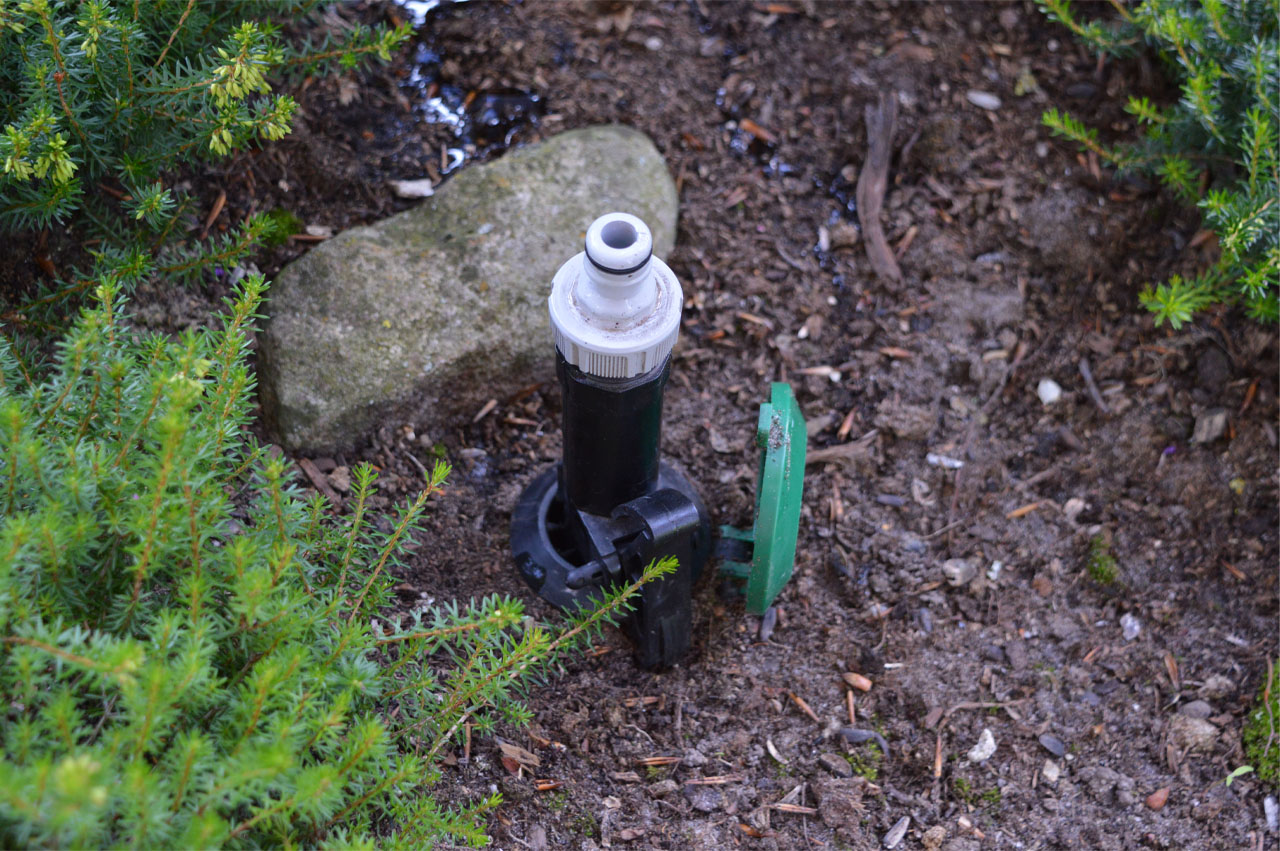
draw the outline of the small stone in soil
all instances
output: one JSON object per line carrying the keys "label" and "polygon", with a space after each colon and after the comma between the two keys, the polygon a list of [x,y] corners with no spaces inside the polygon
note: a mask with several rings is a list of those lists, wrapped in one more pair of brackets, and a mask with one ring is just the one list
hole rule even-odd
{"label": "small stone in soil", "polygon": [[1078,497],[1072,497],[1066,501],[1063,507],[1063,512],[1069,521],[1074,523],[1087,506],[1086,502],[1082,499]]}
{"label": "small stone in soil", "polygon": [[1036,392],[1043,405],[1050,405],[1058,401],[1062,395],[1062,389],[1056,382],[1048,378],[1044,378],[1038,383]]}
{"label": "small stone in soil", "polygon": [[921,840],[922,845],[925,851],[939,851],[948,834],[945,826],[941,825],[936,825],[931,827],[922,835]]}
{"label": "small stone in soil", "polygon": [[904,837],[911,821],[910,816],[902,816],[885,835],[883,839],[883,844],[886,849],[894,849],[900,844]]}
{"label": "small stone in soil", "polygon": [[1218,439],[1226,432],[1228,413],[1225,408],[1215,408],[1202,412],[1196,419],[1192,439],[1193,443],[1209,443]]}
{"label": "small stone in soil", "polygon": [[1168,721],[1168,735],[1170,744],[1179,750],[1185,752],[1208,748],[1217,740],[1219,731],[1217,727],[1209,721],[1184,715],[1175,715]]}
{"label": "small stone in soil", "polygon": [[1042,778],[1049,784],[1056,784],[1061,774],[1061,769],[1058,763],[1051,759],[1046,759],[1041,771]]}
{"label": "small stone in soil", "polygon": [[1158,811],[1164,807],[1168,799],[1170,791],[1170,787],[1162,787],[1149,795],[1145,800],[1146,807],[1154,811]]}
{"label": "small stone in soil", "polygon": [[433,183],[429,177],[413,180],[392,180],[388,182],[394,194],[401,198],[410,199],[428,198],[434,194]]}
{"label": "small stone in soil", "polygon": [[1123,615],[1120,619],[1120,624],[1123,636],[1126,641],[1133,641],[1138,637],[1141,631],[1141,621],[1131,612]]}
{"label": "small stone in soil", "polygon": [[853,777],[853,768],[848,761],[839,755],[828,753],[823,753],[818,760],[819,764],[833,775],[837,777]]}
{"label": "small stone in soil", "polygon": [[1195,700],[1181,706],[1179,710],[1179,714],[1195,718],[1205,720],[1209,718],[1213,713],[1211,705],[1207,702],[1203,700]]}
{"label": "small stone in soil", "polygon": [[977,575],[977,566],[969,560],[956,558],[945,561],[942,566],[942,571],[945,579],[951,586],[956,587],[967,585]]}
{"label": "small stone in soil", "polygon": [[967,753],[967,758],[974,763],[982,763],[989,759],[996,752],[997,745],[993,735],[989,728],[983,728],[978,741]]}
{"label": "small stone in soil", "polygon": [[350,491],[351,481],[349,466],[341,466],[332,470],[327,476],[330,485],[336,490],[342,493],[346,493]]}
{"label": "small stone in soil", "polygon": [[986,110],[992,111],[1000,109],[1002,103],[999,97],[991,93],[977,90],[969,90],[966,94],[966,99],[974,105]]}
{"label": "small stone in soil", "polygon": [[1268,832],[1276,833],[1280,826],[1280,805],[1274,795],[1268,795],[1264,800],[1264,813]]}
{"label": "small stone in soil", "polygon": [[928,634],[932,633],[934,625],[932,615],[927,607],[921,607],[917,613],[917,620],[921,630]]}
{"label": "small stone in soil", "polygon": [[664,779],[651,785],[647,788],[647,792],[651,797],[658,798],[664,798],[678,791],[680,787],[676,781],[671,779]]}
{"label": "small stone in soil", "polygon": [[1055,756],[1061,758],[1066,753],[1066,746],[1060,738],[1048,733],[1039,736],[1038,741],[1044,748]]}

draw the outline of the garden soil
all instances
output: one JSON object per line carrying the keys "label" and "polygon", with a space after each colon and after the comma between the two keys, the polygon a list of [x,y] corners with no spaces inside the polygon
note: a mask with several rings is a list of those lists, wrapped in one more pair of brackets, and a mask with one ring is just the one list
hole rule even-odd
{"label": "garden soil", "polygon": [[[407,208],[387,181],[448,175],[515,146],[583,125],[620,122],[648,133],[666,157],[680,189],[680,233],[670,261],[688,300],[666,400],[662,450],[698,483],[717,524],[750,525],[755,484],[754,423],[771,381],[791,381],[810,426],[810,455],[795,572],[768,624],[745,614],[740,590],[710,569],[695,593],[692,653],[669,672],[640,671],[615,630],[528,694],[534,725],[476,737],[449,756],[439,795],[454,804],[503,793],[491,825],[495,848],[1195,849],[1277,847],[1263,810],[1267,786],[1247,772],[1240,734],[1277,650],[1277,336],[1233,311],[1212,312],[1177,330],[1156,326],[1137,301],[1142,286],[1210,263],[1216,247],[1196,218],[1146,181],[1115,175],[1039,126],[1043,109],[1066,108],[1111,139],[1135,132],[1120,105],[1128,92],[1175,98],[1146,61],[1099,62],[1029,5],[785,3],[497,3],[421,4],[416,40],[390,66],[298,83],[299,127],[283,142],[192,177],[189,188],[210,212],[226,193],[213,232],[255,210],[286,209],[308,228],[258,262],[268,274],[327,234]],[[314,477],[341,495],[346,468],[366,459],[381,468],[384,505],[413,491],[438,453],[455,469],[397,586],[405,610],[488,593],[520,596],[538,621],[557,617],[517,579],[508,550],[509,514],[523,486],[558,458],[560,402],[549,341],[546,380],[438,434],[392,422],[348,455],[311,459]],[[881,222],[901,279],[879,276],[869,261],[856,187],[869,148],[867,109],[893,99],[897,114]],[[141,293],[143,319],[163,329],[203,321],[218,292],[154,288]],[[321,26],[412,19],[414,9],[379,5],[339,8]],[[503,760],[502,741],[526,749],[538,765]]]}

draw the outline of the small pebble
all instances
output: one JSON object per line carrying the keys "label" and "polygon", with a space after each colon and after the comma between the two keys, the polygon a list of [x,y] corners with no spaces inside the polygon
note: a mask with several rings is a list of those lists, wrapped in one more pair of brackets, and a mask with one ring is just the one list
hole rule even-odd
{"label": "small pebble", "polygon": [[654,52],[661,50],[663,46],[663,42],[662,39],[656,36],[651,36],[645,40],[644,44],[647,49]]}
{"label": "small pebble", "polygon": [[1061,769],[1058,763],[1051,759],[1046,759],[1041,771],[1042,778],[1049,784],[1056,784],[1061,775]]}
{"label": "small pebble", "polygon": [[973,748],[968,751],[967,758],[974,763],[982,763],[989,759],[995,752],[997,748],[997,744],[993,735],[989,728],[983,728],[978,741]]}
{"label": "small pebble", "polygon": [[430,178],[422,178],[414,180],[395,180],[389,181],[393,193],[401,198],[410,199],[415,199],[429,197],[434,194],[433,184]]}
{"label": "small pebble", "polygon": [[958,587],[966,585],[973,580],[977,573],[977,567],[969,559],[948,559],[942,566],[942,572],[947,582],[954,587]]}
{"label": "small pebble", "polygon": [[966,94],[966,99],[974,105],[986,110],[993,111],[1000,109],[1002,102],[999,97],[991,93],[978,90],[969,90]]}
{"label": "small pebble", "polygon": [[1078,497],[1071,497],[1063,506],[1063,513],[1071,523],[1076,522],[1080,514],[1086,509],[1087,505],[1085,501]]}
{"label": "small pebble", "polygon": [[910,824],[910,816],[902,816],[885,835],[883,839],[883,844],[886,849],[895,849],[902,841]]}
{"label": "small pebble", "polygon": [[658,798],[664,798],[679,791],[681,787],[677,782],[668,778],[659,781],[647,787],[647,792],[651,797]]}
{"label": "small pebble", "polygon": [[1123,615],[1120,619],[1120,623],[1123,636],[1126,641],[1133,641],[1138,637],[1141,631],[1141,621],[1131,612]]}
{"label": "small pebble", "polygon": [[1206,720],[1210,718],[1214,713],[1210,704],[1203,700],[1195,700],[1181,706],[1179,710],[1180,714],[1199,719]]}
{"label": "small pebble", "polygon": [[948,835],[946,827],[942,825],[935,825],[927,830],[920,839],[925,851],[939,851]]}
{"label": "small pebble", "polygon": [[1274,795],[1268,795],[1264,800],[1264,813],[1268,831],[1275,834],[1280,826],[1280,805]]}
{"label": "small pebble", "polygon": [[1003,563],[998,560],[993,562],[987,571],[987,578],[993,583],[997,581],[1003,569]]}
{"label": "small pebble", "polygon": [[819,756],[818,762],[821,766],[836,777],[851,777],[853,774],[853,769],[849,762],[839,755],[829,753],[825,753]]}
{"label": "small pebble", "polygon": [[1175,715],[1169,719],[1167,730],[1170,745],[1184,752],[1207,749],[1215,743],[1219,734],[1218,728],[1209,721],[1184,715]]}
{"label": "small pebble", "polygon": [[1038,741],[1044,748],[1055,756],[1060,758],[1064,756],[1066,749],[1064,742],[1058,737],[1048,733],[1039,736]]}
{"label": "small pebble", "polygon": [[927,607],[921,607],[917,613],[917,618],[920,628],[927,634],[932,633],[934,624],[931,613]]}
{"label": "small pebble", "polygon": [[1044,378],[1038,383],[1036,392],[1042,404],[1047,406],[1056,402],[1062,397],[1062,389],[1056,382],[1048,378]]}
{"label": "small pebble", "polygon": [[1162,787],[1149,795],[1145,800],[1146,807],[1154,811],[1158,811],[1164,807],[1168,799],[1170,791],[1170,787]]}
{"label": "small pebble", "polygon": [[1228,417],[1228,412],[1223,408],[1214,408],[1201,413],[1196,420],[1192,439],[1193,443],[1210,443],[1223,436],[1226,432]]}

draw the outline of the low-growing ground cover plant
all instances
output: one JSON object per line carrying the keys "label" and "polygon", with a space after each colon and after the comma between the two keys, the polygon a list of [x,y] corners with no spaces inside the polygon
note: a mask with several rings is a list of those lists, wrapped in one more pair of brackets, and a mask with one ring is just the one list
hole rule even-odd
{"label": "low-growing ground cover plant", "polygon": [[1158,176],[1182,202],[1195,205],[1218,240],[1219,259],[1192,277],[1176,276],[1141,293],[1141,302],[1155,314],[1157,324],[1167,322],[1176,329],[1201,310],[1219,303],[1242,303],[1253,318],[1274,323],[1280,316],[1280,151],[1277,133],[1280,126],[1280,0],[1235,3],[1228,0],[1146,0],[1133,6],[1113,1],[1114,18],[1082,21],[1068,0],[1043,0],[1043,10],[1098,52],[1120,56],[1130,54],[1144,44],[1151,46],[1181,90],[1178,102],[1161,108],[1145,97],[1129,96],[1126,109],[1145,128],[1139,141],[1106,145],[1096,131],[1065,112],[1050,108],[1042,119],[1048,127],[1122,170]]}

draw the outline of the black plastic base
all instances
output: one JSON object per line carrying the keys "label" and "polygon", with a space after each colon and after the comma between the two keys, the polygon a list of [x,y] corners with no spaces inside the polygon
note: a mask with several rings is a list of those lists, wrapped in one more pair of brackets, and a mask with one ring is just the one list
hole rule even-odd
{"label": "black plastic base", "polygon": [[512,550],[518,570],[534,591],[554,605],[567,609],[595,606],[606,588],[634,580],[651,560],[673,555],[680,562],[676,573],[647,585],[623,625],[635,643],[640,665],[652,668],[673,665],[690,646],[691,588],[701,574],[711,549],[711,522],[697,491],[684,475],[666,463],[660,463],[656,490],[617,507],[609,518],[575,509],[563,498],[563,469],[558,465],[543,472],[524,491],[513,513],[511,528]]}

